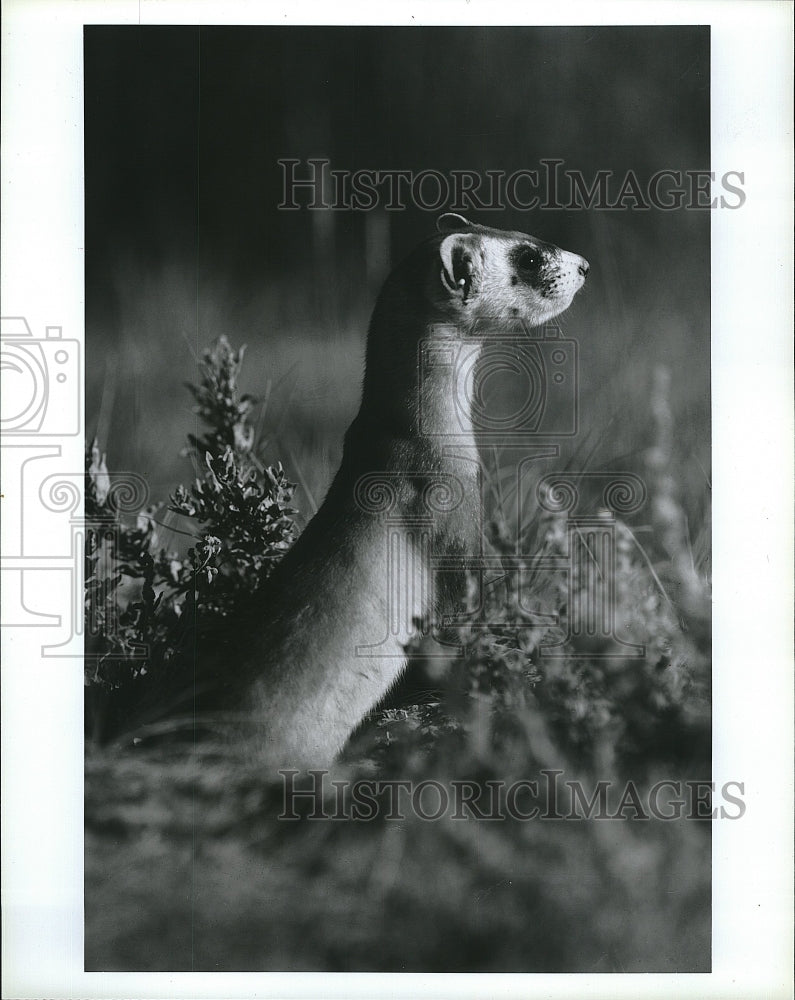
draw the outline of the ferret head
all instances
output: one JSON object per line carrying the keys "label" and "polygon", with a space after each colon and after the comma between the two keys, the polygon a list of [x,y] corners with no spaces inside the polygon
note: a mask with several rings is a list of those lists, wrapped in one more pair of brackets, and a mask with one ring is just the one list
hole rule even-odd
{"label": "ferret head", "polygon": [[458,214],[444,214],[437,221],[439,234],[433,242],[438,244],[438,271],[431,276],[430,295],[434,303],[449,319],[466,329],[489,324],[522,324],[532,327],[541,325],[564,311],[583,284],[590,266],[583,257],[523,233],[499,230],[473,224]]}
{"label": "ferret head", "polygon": [[[524,329],[540,326],[564,311],[584,282],[590,266],[584,258],[520,232],[504,231],[474,224],[459,215],[445,214],[438,221],[439,233],[422,243],[390,274],[376,302],[369,330],[362,408],[373,420],[383,420],[385,412],[404,426],[417,425],[418,347],[430,338],[445,340],[456,336],[484,343],[490,335],[518,334]],[[442,405],[452,388],[423,379],[423,392],[434,394]]]}

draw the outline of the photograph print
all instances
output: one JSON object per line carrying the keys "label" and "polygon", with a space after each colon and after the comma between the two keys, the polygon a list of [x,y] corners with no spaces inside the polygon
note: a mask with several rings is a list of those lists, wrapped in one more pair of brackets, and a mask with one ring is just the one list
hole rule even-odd
{"label": "photograph print", "polygon": [[95,972],[361,972],[686,973],[711,971],[711,827],[744,815],[742,787],[712,784],[711,610],[710,222],[745,203],[743,175],[710,172],[710,26],[446,27],[86,26],[84,31],[86,555],[85,630],[85,970]]}

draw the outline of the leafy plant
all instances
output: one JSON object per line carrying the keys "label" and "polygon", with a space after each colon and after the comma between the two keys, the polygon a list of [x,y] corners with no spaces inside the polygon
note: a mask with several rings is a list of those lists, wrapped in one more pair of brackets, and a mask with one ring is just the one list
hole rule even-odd
{"label": "leafy plant", "polygon": [[[188,452],[200,471],[191,487],[177,486],[166,509],[184,518],[194,542],[184,555],[158,545],[159,507],[147,508],[127,524],[117,508],[104,457],[95,441],[86,456],[85,512],[88,523],[86,547],[86,651],[87,719],[93,734],[100,737],[115,721],[122,722],[131,702],[140,700],[147,686],[162,691],[178,683],[194,645],[233,617],[240,604],[255,592],[290,545],[296,532],[291,503],[294,489],[280,464],[265,468],[253,453],[254,435],[249,417],[255,400],[239,393],[238,380],[244,350],[234,351],[224,336],[202,355],[199,385],[188,386],[196,402],[195,411],[207,427],[204,435],[188,435]],[[108,718],[108,702],[113,702],[115,719]]]}
{"label": "leafy plant", "polygon": [[[260,969],[452,971],[696,971],[709,967],[710,871],[709,824],[687,820],[630,822],[453,819],[428,822],[410,812],[401,823],[388,823],[384,808],[370,821],[280,822],[281,788],[232,744],[209,736],[176,747],[145,739],[135,747],[92,749],[86,766],[86,964],[90,969]],[[623,639],[638,646],[637,655],[574,633],[551,655],[546,640],[568,636],[570,605],[587,592],[588,580],[555,569],[542,572],[528,555],[522,599],[506,574],[471,582],[463,614],[477,612],[428,690],[401,705],[381,706],[361,728],[336,768],[342,776],[422,782],[474,783],[485,808],[490,782],[535,780],[542,769],[556,769],[588,790],[598,782],[632,783],[643,801],[654,781],[710,778],[709,599],[706,575],[693,558],[673,471],[665,379],[657,379],[651,398],[659,430],[646,469],[650,498],[649,543],[642,549],[629,525],[615,519],[613,615]],[[157,545],[158,510],[146,510],[126,524],[115,506],[113,485],[96,444],[87,459],[86,511],[92,525],[87,542],[88,693],[94,729],[119,729],[142,690],[159,697],[162,687],[190,669],[214,628],[232,621],[242,633],[247,600],[293,540],[292,489],[280,466],[265,470],[257,464],[248,421],[252,402],[237,392],[240,357],[223,339],[204,355],[201,384],[192,390],[207,433],[189,440],[200,473],[192,487],[175,490],[169,506],[193,531],[193,544],[184,556]],[[540,512],[524,529],[523,550],[565,564],[567,516]],[[498,510],[488,535],[494,552],[508,557],[517,549]],[[415,664],[428,655],[421,636],[408,647]],[[329,813],[336,812],[336,786],[325,788]],[[298,809],[311,814],[317,800],[306,795]]]}

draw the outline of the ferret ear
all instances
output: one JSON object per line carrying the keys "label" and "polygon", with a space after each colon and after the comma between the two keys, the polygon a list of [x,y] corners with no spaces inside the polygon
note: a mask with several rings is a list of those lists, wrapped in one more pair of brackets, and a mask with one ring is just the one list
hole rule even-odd
{"label": "ferret ear", "polygon": [[460,215],[453,213],[446,213],[437,218],[437,230],[441,233],[461,231],[471,228],[472,224],[467,219]]}
{"label": "ferret ear", "polygon": [[481,275],[481,258],[474,234],[455,232],[444,239],[440,244],[439,253],[442,266],[441,279],[443,285],[450,294],[461,297],[464,303],[479,290]]}

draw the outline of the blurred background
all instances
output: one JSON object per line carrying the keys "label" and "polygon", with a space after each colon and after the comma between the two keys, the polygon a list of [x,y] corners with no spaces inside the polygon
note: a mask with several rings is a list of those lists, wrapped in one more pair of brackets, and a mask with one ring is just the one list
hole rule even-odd
{"label": "blurred background", "polygon": [[[153,501],[162,501],[194,472],[181,450],[197,421],[185,382],[198,382],[201,352],[224,333],[235,346],[248,345],[241,387],[261,400],[255,413],[264,461],[283,461],[305,519],[321,501],[341,456],[343,433],[358,408],[367,323],[380,285],[391,267],[434,229],[437,211],[283,211],[281,159],[327,158],[335,170],[531,171],[551,157],[592,181],[598,171],[634,172],[642,183],[657,172],[709,169],[709,29],[696,27],[463,28],[92,28],[85,30],[86,435],[98,437],[110,469],[146,475]],[[255,790],[263,775],[211,758],[186,758],[156,749],[89,755],[87,773],[87,968],[404,970],[707,971],[710,961],[710,824],[682,823],[440,824],[280,824]],[[439,737],[430,764],[396,740],[390,767],[417,776],[526,776],[528,766],[580,768],[583,778],[629,775],[649,785],[661,777],[709,775],[710,211],[560,210],[468,212],[477,222],[531,233],[589,258],[589,282],[559,323],[579,349],[579,433],[555,440],[561,452],[538,470],[637,472],[649,485],[650,503],[627,519],[642,550],[619,545],[622,606],[651,652],[646,660],[590,659],[541,661],[537,698],[503,720],[507,743],[490,757],[481,699],[467,744]],[[516,465],[516,452],[493,456],[501,475]],[[165,546],[185,546],[185,536],[158,529]],[[179,530],[175,514],[160,520]]]}
{"label": "blurred background", "polygon": [[[85,28],[86,380],[87,436],[97,435],[111,470],[131,469],[146,476],[156,502],[193,477],[189,458],[179,456],[187,431],[196,429],[185,381],[196,381],[200,352],[223,332],[235,346],[248,344],[242,387],[260,399],[257,415],[265,460],[281,460],[300,489],[296,502],[306,517],[319,503],[340,459],[343,432],[358,408],[367,321],[381,283],[391,266],[434,229],[436,213],[410,206],[406,211],[283,211],[281,158],[299,159],[327,158],[334,170],[536,170],[541,158],[559,158],[590,181],[598,170],[635,171],[642,181],[657,171],[709,168],[709,28],[691,27],[463,28],[341,27],[91,27]],[[702,522],[709,478],[710,212],[683,208],[671,211],[558,210],[469,212],[477,222],[527,232],[587,256],[592,266],[587,286],[561,321],[565,334],[579,341],[581,434],[562,444],[561,464],[639,470],[653,437],[649,400],[656,368],[668,367],[675,442],[675,474],[687,516]]]}

